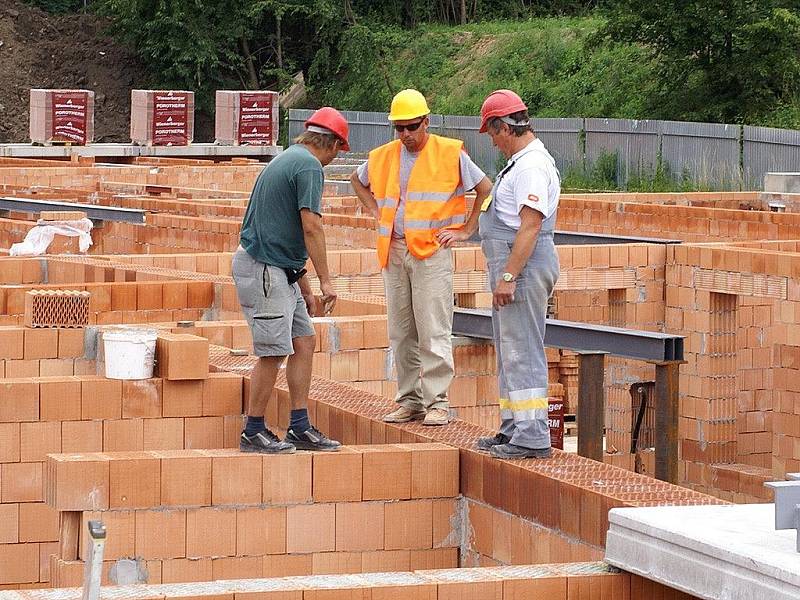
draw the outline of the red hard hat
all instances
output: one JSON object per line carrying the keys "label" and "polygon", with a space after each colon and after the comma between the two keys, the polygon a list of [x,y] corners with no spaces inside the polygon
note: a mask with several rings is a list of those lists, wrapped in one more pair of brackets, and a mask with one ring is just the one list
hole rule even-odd
{"label": "red hard hat", "polygon": [[515,92],[505,89],[501,89],[493,92],[486,98],[481,107],[481,126],[479,132],[483,133],[487,131],[487,123],[490,118],[506,116],[519,111],[527,110],[527,107],[520,97]]}
{"label": "red hard hat", "polygon": [[337,110],[331,107],[322,107],[313,113],[305,123],[306,130],[311,126],[315,126],[324,128],[335,134],[343,142],[341,149],[345,151],[350,151],[348,139],[349,133],[349,127],[347,122],[343,115]]}

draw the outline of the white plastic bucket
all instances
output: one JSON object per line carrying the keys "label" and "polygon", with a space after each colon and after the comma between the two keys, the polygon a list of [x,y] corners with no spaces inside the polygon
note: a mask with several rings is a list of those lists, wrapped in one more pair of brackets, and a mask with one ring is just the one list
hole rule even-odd
{"label": "white plastic bucket", "polygon": [[153,370],[157,333],[154,329],[134,328],[120,329],[103,331],[105,370],[106,377],[110,379],[133,380],[147,379],[153,377]]}

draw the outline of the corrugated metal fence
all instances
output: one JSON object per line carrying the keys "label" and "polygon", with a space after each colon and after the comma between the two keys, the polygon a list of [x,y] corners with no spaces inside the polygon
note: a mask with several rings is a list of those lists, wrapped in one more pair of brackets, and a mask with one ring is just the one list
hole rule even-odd
{"label": "corrugated metal fence", "polygon": [[[713,189],[761,189],[766,172],[800,170],[800,131],[734,125],[690,122],[585,118],[533,119],[534,129],[554,157],[563,175],[573,170],[587,171],[604,157],[616,162],[616,180],[621,187],[633,178],[652,178],[658,169],[673,179]],[[473,116],[431,115],[431,131],[463,140],[470,156],[492,177],[504,163],[488,136],[478,133],[480,118]],[[353,152],[364,152],[393,139],[393,131],[385,113],[342,111],[350,124],[350,144]],[[303,123],[313,111],[290,109],[289,114],[289,139],[293,139],[303,130]]]}

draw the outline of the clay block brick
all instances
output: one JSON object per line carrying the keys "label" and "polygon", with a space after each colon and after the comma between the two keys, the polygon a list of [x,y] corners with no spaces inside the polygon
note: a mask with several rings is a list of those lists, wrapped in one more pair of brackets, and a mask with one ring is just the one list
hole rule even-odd
{"label": "clay block brick", "polygon": [[236,510],[229,508],[204,507],[206,508],[188,509],[186,516],[186,554],[187,558],[196,557],[207,557],[230,556],[236,555]]}
{"label": "clay block brick", "polygon": [[283,554],[281,555],[268,555],[264,557],[263,571],[265,577],[281,577],[311,575],[312,571],[312,554]]}
{"label": "clay block brick", "polygon": [[358,446],[362,452],[363,460],[363,475],[362,496],[363,500],[396,500],[409,499],[411,492],[411,454],[409,450],[392,445]]}
{"label": "clay block brick", "polygon": [[432,502],[428,500],[412,500],[394,503],[387,503],[385,507],[385,539],[384,548],[388,550],[401,549],[432,549]]}
{"label": "clay block brick", "polygon": [[51,455],[47,457],[46,501],[48,505],[62,511],[105,510],[109,509],[109,461],[103,459],[101,455],[63,454],[65,455]]}
{"label": "clay block brick", "polygon": [[162,290],[162,304],[164,309],[182,309],[186,307],[187,299],[187,282],[176,281],[174,282],[164,282]]}
{"label": "clay block brick", "polygon": [[163,418],[159,419],[143,419],[143,450],[173,450],[182,449],[184,444],[184,422],[182,418]]}
{"label": "clay block brick", "polygon": [[33,583],[39,581],[39,544],[33,543],[29,544],[0,544],[0,581],[6,584],[14,584]]}
{"label": "clay block brick", "polygon": [[187,334],[160,333],[157,342],[156,354],[159,374],[162,378],[170,380],[189,380],[206,379],[208,375],[209,343],[207,339]]}
{"label": "clay block brick", "polygon": [[60,453],[62,448],[61,422],[48,422],[20,423],[20,461],[25,462],[43,461],[48,453]]}
{"label": "clay block brick", "polygon": [[371,589],[371,600],[437,600],[437,594],[438,592],[436,583],[428,584],[417,584],[405,586],[398,586],[388,585],[376,586]]}
{"label": "clay block brick", "polygon": [[336,552],[342,552],[371,551],[382,550],[384,546],[384,502],[345,502],[336,504]]}
{"label": "clay block brick", "polygon": [[79,379],[60,377],[41,381],[39,386],[40,404],[40,420],[45,421],[64,421],[81,419],[81,383]]}
{"label": "clay block brick", "polygon": [[263,557],[257,557],[253,556],[241,557],[236,556],[230,557],[216,558],[212,559],[212,575],[215,580],[250,579],[263,577]]}
{"label": "clay block brick", "polygon": [[185,510],[136,510],[136,530],[135,539],[136,555],[153,559],[159,559],[182,558],[186,557],[186,548],[187,518]]}
{"label": "clay block brick", "polygon": [[357,552],[326,552],[312,554],[312,575],[347,574],[361,573],[361,554]]}
{"label": "clay block brick", "polygon": [[220,451],[228,456],[216,456],[212,454],[212,504],[216,506],[227,505],[245,505],[260,504],[262,500],[262,457],[258,455],[243,455],[236,450]]}
{"label": "clay block brick", "polygon": [[74,363],[75,359],[66,358],[62,359],[43,359],[38,361],[40,366],[39,371],[39,375],[42,377],[58,377],[73,376],[74,374]]}
{"label": "clay block brick", "polygon": [[[89,324],[89,307],[91,294],[85,291],[63,290],[32,290],[25,293],[24,321],[25,327],[82,327]],[[45,356],[41,356],[38,358],[51,358]],[[26,346],[28,344],[26,332]]]}
{"label": "clay block brick", "polygon": [[137,311],[148,310],[161,310],[163,307],[163,284],[159,282],[137,282]]}
{"label": "clay block brick", "polygon": [[81,520],[81,535],[79,539],[79,555],[82,560],[87,561],[91,550],[86,535],[89,520],[102,520],[105,526],[107,534],[104,552],[104,560],[114,560],[125,557],[131,557],[136,555],[135,543],[136,539],[136,511],[115,510],[113,511],[90,511],[82,513]]}
{"label": "clay block brick", "polygon": [[312,505],[296,505],[287,507],[287,553],[329,552],[335,550],[335,504],[314,504]]}
{"label": "clay block brick", "polygon": [[388,551],[362,552],[362,571],[366,573],[373,572],[410,571],[410,550],[393,550]]}
{"label": "clay block brick", "polygon": [[185,452],[156,451],[153,455],[161,458],[161,505],[166,506],[207,506],[211,504],[212,492],[212,458],[200,455],[187,457]]}
{"label": "clay block brick", "polygon": [[76,358],[84,356],[84,329],[72,329],[62,328],[58,330],[58,358]]}
{"label": "clay block brick", "polygon": [[263,480],[262,503],[274,505],[307,503],[312,501],[312,456],[309,452],[283,455],[264,455],[263,460]]}
{"label": "clay block brick", "polygon": [[103,448],[103,421],[66,421],[61,423],[61,452],[68,453],[81,453],[102,452]]}
{"label": "clay block brick", "polygon": [[454,498],[452,499],[436,499],[432,501],[432,520],[433,548],[450,547],[458,547],[460,544],[460,529],[458,523],[460,516],[458,508],[458,500]]}
{"label": "clay block brick", "polygon": [[143,418],[157,418],[162,416],[162,380],[157,378],[150,379],[123,381],[122,390],[122,419]]}
{"label": "clay block brick", "polygon": [[58,329],[25,329],[24,334],[24,346],[23,359],[28,360],[45,359],[58,357]]}
{"label": "clay block brick", "polygon": [[46,542],[59,541],[59,511],[42,503],[24,503],[19,505],[19,542]]}
{"label": "clay block brick", "polygon": [[14,379],[0,380],[0,422],[39,421],[39,386],[36,382]]}
{"label": "clay block brick", "polygon": [[174,381],[165,379],[163,382],[163,405],[162,412],[163,416],[182,417],[202,416],[203,408],[203,387],[204,381]]}
{"label": "clay block brick", "polygon": [[38,377],[40,373],[40,360],[7,360],[6,363],[5,372],[6,378],[23,378]]}
{"label": "clay block brick", "polygon": [[554,576],[529,579],[505,579],[503,582],[503,600],[525,600],[529,598],[546,598],[556,600],[567,600],[567,586],[568,578],[563,576],[561,577]]}
{"label": "clay block brick", "polygon": [[152,508],[160,505],[160,483],[161,479],[160,466],[160,459],[152,457],[143,452],[134,452],[121,455],[115,455],[109,466],[109,509]]}
{"label": "clay block brick", "polygon": [[199,582],[212,581],[212,562],[210,558],[198,559],[184,559],[171,559],[162,561],[162,583]]}
{"label": "clay block brick", "polygon": [[459,567],[458,552],[458,548],[439,548],[441,549],[423,550],[410,550],[410,570],[435,569],[450,569]]}
{"label": "clay block brick", "polygon": [[286,550],[286,507],[269,507],[267,508],[244,508],[236,510],[236,529],[237,533],[236,552],[238,556],[261,556],[271,554],[284,554]]}
{"label": "clay block brick", "polygon": [[222,417],[194,417],[184,419],[184,447],[188,449],[194,448],[201,449],[217,449],[223,447],[224,439],[224,422]]}
{"label": "clay block brick", "polygon": [[125,452],[143,450],[143,419],[137,418],[138,419],[107,420],[103,422],[103,450],[106,452]]}
{"label": "clay block brick", "polygon": [[0,504],[0,544],[17,544],[19,541],[19,509],[20,505],[15,503]]}
{"label": "clay block brick", "polygon": [[403,448],[410,448],[412,457],[411,482],[411,498],[456,497],[459,492],[459,453],[458,449],[441,444],[433,444],[413,444],[409,446],[399,446]]}
{"label": "clay block brick", "polygon": [[187,285],[187,308],[210,308],[214,301],[214,286],[212,282],[198,281],[190,281]]}
{"label": "clay block brick", "polygon": [[1,497],[3,503],[12,502],[40,502],[44,500],[43,487],[42,462],[30,462],[28,463],[7,463],[0,466]]}
{"label": "clay block brick", "polygon": [[20,423],[0,423],[0,463],[19,462],[20,458]]}
{"label": "clay block brick", "polygon": [[111,288],[111,295],[112,311],[137,311],[137,284],[133,283],[124,283],[120,282],[114,284]]}
{"label": "clay block brick", "polygon": [[344,446],[339,452],[325,453],[320,452],[313,455],[313,498],[315,502],[361,502],[362,482],[362,453]]}
{"label": "clay block brick", "polygon": [[24,329],[13,327],[0,327],[0,360],[17,359],[23,359],[24,355]]}
{"label": "clay block brick", "polygon": [[122,414],[122,380],[112,380],[99,377],[82,377],[80,382],[81,390],[81,419],[120,419]]}
{"label": "clay block brick", "polygon": [[464,583],[448,582],[439,582],[437,586],[437,600],[503,600],[503,581],[473,581]]}
{"label": "clay block brick", "polygon": [[212,373],[202,383],[202,416],[217,416],[240,415],[243,411],[242,399],[243,385],[241,376],[230,373]]}

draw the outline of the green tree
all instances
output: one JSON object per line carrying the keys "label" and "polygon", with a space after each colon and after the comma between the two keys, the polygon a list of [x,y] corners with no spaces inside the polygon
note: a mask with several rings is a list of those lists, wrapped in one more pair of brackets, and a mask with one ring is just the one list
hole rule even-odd
{"label": "green tree", "polygon": [[722,121],[754,120],[772,109],[775,104],[795,96],[800,73],[798,50],[800,46],[800,19],[797,0],[606,0],[603,6],[607,21],[603,34],[616,41],[640,43],[649,49],[656,60],[660,78],[657,103],[668,118]]}

